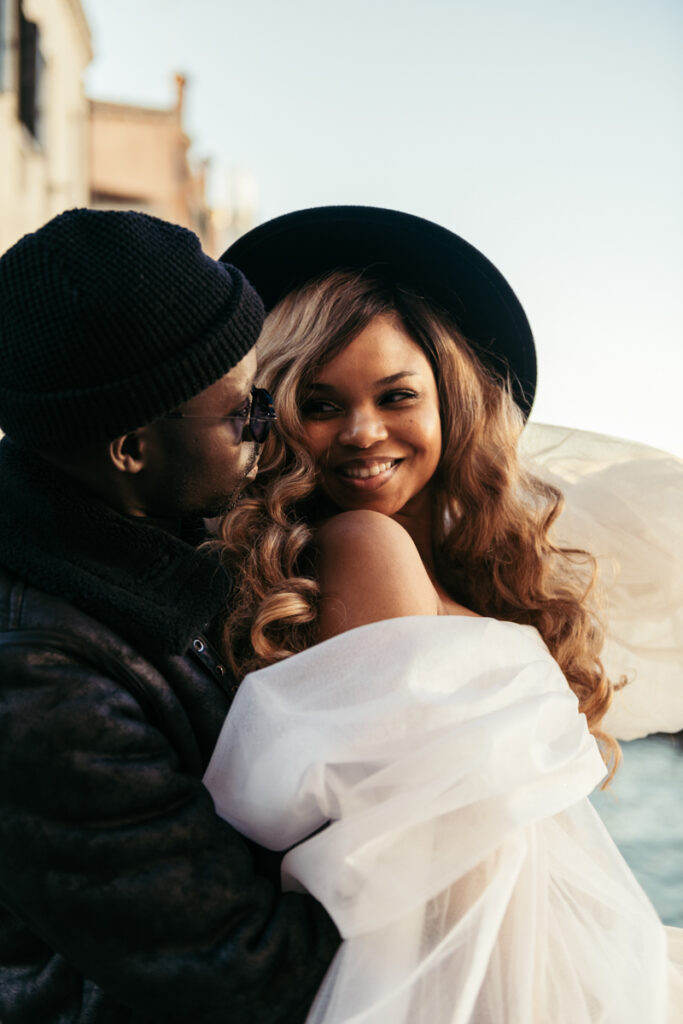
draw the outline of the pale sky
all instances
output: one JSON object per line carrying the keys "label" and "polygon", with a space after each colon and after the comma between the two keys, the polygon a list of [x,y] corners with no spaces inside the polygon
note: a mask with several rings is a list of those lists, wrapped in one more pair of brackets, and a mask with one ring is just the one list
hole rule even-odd
{"label": "pale sky", "polygon": [[533,419],[627,437],[683,455],[683,14],[677,0],[517,0],[242,0],[81,0],[92,31],[95,58],[85,80],[91,97],[169,107],[174,99],[173,73],[180,70],[188,77],[186,124],[195,157],[211,157],[216,195],[231,168],[249,172],[257,186],[259,221],[301,207],[332,203],[360,203],[397,208],[435,220],[469,240],[499,267],[522,301],[535,334],[539,361],[539,383]]}

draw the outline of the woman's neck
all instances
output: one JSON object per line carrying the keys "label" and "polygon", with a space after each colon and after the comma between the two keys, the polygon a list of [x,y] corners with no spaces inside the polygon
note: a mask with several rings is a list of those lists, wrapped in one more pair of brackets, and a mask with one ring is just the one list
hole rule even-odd
{"label": "woman's neck", "polygon": [[397,513],[391,517],[403,527],[410,536],[418,551],[425,567],[430,576],[436,578],[434,553],[433,506],[432,495],[425,489]]}

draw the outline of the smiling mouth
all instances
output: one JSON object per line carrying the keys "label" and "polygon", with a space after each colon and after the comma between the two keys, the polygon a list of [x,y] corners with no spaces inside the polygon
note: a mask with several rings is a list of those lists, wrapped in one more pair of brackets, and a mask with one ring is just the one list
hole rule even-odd
{"label": "smiling mouth", "polygon": [[348,493],[354,493],[373,492],[382,488],[391,480],[403,460],[390,458],[379,459],[353,460],[335,467],[334,472],[339,485]]}
{"label": "smiling mouth", "polygon": [[336,471],[344,478],[363,480],[378,476],[397,465],[400,460],[394,459],[388,459],[370,463],[342,465]]}

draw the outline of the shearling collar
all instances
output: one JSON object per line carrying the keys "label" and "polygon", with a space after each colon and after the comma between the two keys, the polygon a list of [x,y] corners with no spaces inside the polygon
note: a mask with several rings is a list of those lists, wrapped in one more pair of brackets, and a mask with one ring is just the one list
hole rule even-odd
{"label": "shearling collar", "polygon": [[134,644],[181,654],[195,633],[205,628],[225,604],[230,590],[230,580],[211,553],[200,552],[180,538],[148,522],[125,517],[76,486],[71,479],[44,460],[6,438],[0,441],[0,563],[35,587],[63,598],[120,633]]}

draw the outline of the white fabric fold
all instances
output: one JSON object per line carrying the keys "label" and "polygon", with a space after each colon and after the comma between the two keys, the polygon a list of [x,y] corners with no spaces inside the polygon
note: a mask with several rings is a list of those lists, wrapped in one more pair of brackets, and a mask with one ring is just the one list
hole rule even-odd
{"label": "white fabric fold", "polygon": [[420,617],[382,621],[350,631],[243,680],[204,779],[220,814],[259,844],[288,851],[283,860],[283,885],[312,892],[334,917],[344,939],[309,1015],[308,1024],[538,1024],[672,1022],[675,970],[668,961],[665,930],[586,798],[606,772],[573,693],[534,629],[484,618]]}

